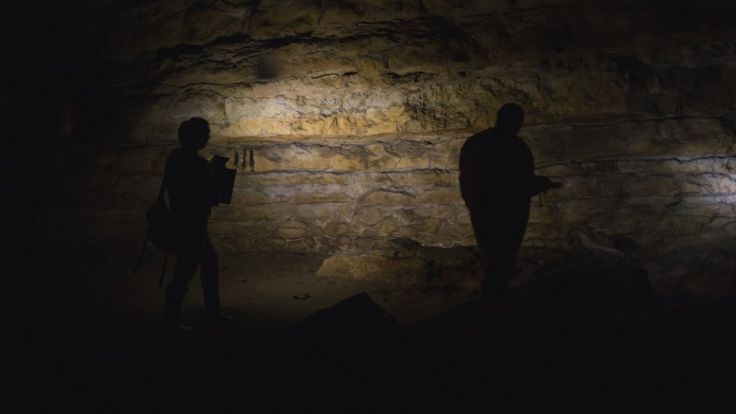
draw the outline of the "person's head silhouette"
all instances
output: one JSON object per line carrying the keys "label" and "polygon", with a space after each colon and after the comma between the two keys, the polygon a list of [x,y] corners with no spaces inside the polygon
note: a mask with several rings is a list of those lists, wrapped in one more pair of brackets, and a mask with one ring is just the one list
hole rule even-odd
{"label": "person's head silhouette", "polygon": [[179,141],[183,149],[196,152],[206,147],[210,137],[210,131],[208,122],[204,118],[194,117],[187,121],[182,122],[179,127],[178,132]]}
{"label": "person's head silhouette", "polygon": [[497,114],[496,129],[500,131],[504,136],[515,137],[521,128],[524,118],[524,110],[520,105],[513,103],[507,103],[500,108]]}

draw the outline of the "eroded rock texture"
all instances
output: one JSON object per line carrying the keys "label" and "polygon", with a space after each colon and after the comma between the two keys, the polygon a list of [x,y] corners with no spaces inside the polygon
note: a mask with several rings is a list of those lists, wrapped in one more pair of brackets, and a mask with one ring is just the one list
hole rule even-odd
{"label": "eroded rock texture", "polygon": [[172,0],[153,2],[101,2],[84,10],[99,19],[95,32],[98,56],[114,63],[115,81],[109,89],[115,111],[94,149],[80,148],[95,161],[79,175],[60,223],[80,233],[139,236],[144,212],[156,192],[167,152],[175,145],[177,124],[193,116],[205,116],[213,126],[212,152],[228,156],[253,149],[256,172],[240,167],[234,205],[217,209],[211,231],[222,246],[232,250],[331,251],[352,247],[369,247],[389,238],[408,237],[427,245],[446,246],[473,244],[468,217],[459,195],[457,175],[458,150],[467,136],[494,123],[495,110],[508,100],[520,103],[528,112],[528,126],[521,132],[535,153],[539,172],[562,182],[564,187],[534,206],[526,242],[530,246],[568,247],[573,230],[586,226],[620,240],[623,248],[647,256],[666,248],[727,240],[736,230],[735,134],[736,130],[736,12],[730,3],[712,0],[696,2],[648,1],[497,0],[460,2],[431,0],[213,1]]}

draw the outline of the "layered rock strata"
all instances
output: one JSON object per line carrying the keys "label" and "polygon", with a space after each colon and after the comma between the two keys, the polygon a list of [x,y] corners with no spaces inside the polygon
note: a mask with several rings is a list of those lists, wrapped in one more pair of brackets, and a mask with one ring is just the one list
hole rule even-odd
{"label": "layered rock strata", "polygon": [[537,172],[563,182],[563,188],[535,201],[525,243],[529,246],[568,247],[574,230],[585,226],[620,240],[622,248],[649,254],[670,246],[726,240],[736,232],[735,132],[736,124],[736,42],[733,6],[715,0],[686,5],[677,2],[515,1],[460,2],[424,1],[168,1],[151,3],[102,4],[85,12],[100,17],[98,56],[115,63],[115,82],[106,86],[115,115],[96,141],[72,148],[87,162],[77,170],[49,227],[59,238],[95,239],[141,237],[144,211],[156,194],[166,155],[175,145],[176,126],[193,115],[208,118],[214,137],[207,153],[229,156],[253,150],[255,167],[239,165],[234,204],[217,208],[212,219],[212,234],[223,249],[307,252],[332,252],[349,248],[371,248],[389,238],[408,237],[428,246],[472,245],[472,231],[457,185],[458,150],[469,135],[492,124],[496,108],[509,100],[522,104],[529,114],[522,135],[536,155]]}

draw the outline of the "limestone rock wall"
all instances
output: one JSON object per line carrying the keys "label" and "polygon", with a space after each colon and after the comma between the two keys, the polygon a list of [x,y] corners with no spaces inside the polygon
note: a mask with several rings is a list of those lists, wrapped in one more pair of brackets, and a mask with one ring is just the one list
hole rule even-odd
{"label": "limestone rock wall", "polygon": [[722,1],[681,2],[645,1],[500,0],[459,2],[428,0],[216,1],[171,0],[156,2],[90,3],[81,16],[103,16],[95,29],[96,55],[115,71],[106,90],[114,110],[107,129],[94,141],[73,148],[83,159],[92,160],[77,170],[51,225],[57,237],[141,237],[144,211],[156,194],[166,155],[175,145],[177,124],[193,115],[208,118],[214,137],[208,152],[227,156],[253,149],[255,170],[239,168],[234,204],[215,209],[211,231],[222,247],[233,250],[332,251],[348,247],[372,247],[392,237],[408,237],[429,245],[448,246],[473,243],[468,217],[459,195],[457,169],[459,150],[466,137],[493,124],[497,107],[514,100],[529,112],[522,134],[536,156],[537,172],[563,182],[563,188],[535,201],[526,241],[529,246],[569,247],[572,231],[581,226],[606,233],[634,250],[729,239],[736,230],[735,134],[736,130],[736,34],[734,6]]}

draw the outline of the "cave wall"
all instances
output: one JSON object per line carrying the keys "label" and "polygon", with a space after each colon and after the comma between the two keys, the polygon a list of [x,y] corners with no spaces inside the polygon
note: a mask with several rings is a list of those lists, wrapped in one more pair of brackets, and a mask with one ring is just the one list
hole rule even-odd
{"label": "cave wall", "polygon": [[564,187],[534,202],[525,245],[569,248],[575,229],[588,228],[619,239],[635,252],[726,240],[736,231],[735,135],[736,131],[736,12],[727,2],[508,0],[455,2],[431,0],[215,1],[172,0],[155,2],[91,2],[80,9],[79,17],[94,22],[95,58],[114,74],[105,85],[105,129],[72,150],[85,160],[63,188],[61,200],[47,227],[58,240],[140,239],[144,227],[143,214],[157,192],[166,156],[176,145],[176,128],[181,121],[199,115],[211,121],[213,139],[205,153],[229,156],[253,149],[254,170],[239,168],[233,205],[216,208],[210,228],[222,250],[328,252],[350,247],[375,247],[388,238],[408,237],[425,244],[443,246],[474,243],[468,216],[459,194],[457,168],[460,147],[468,135],[492,125],[499,105],[514,100],[527,110],[527,123],[521,134],[536,155],[537,172],[562,182]]}

